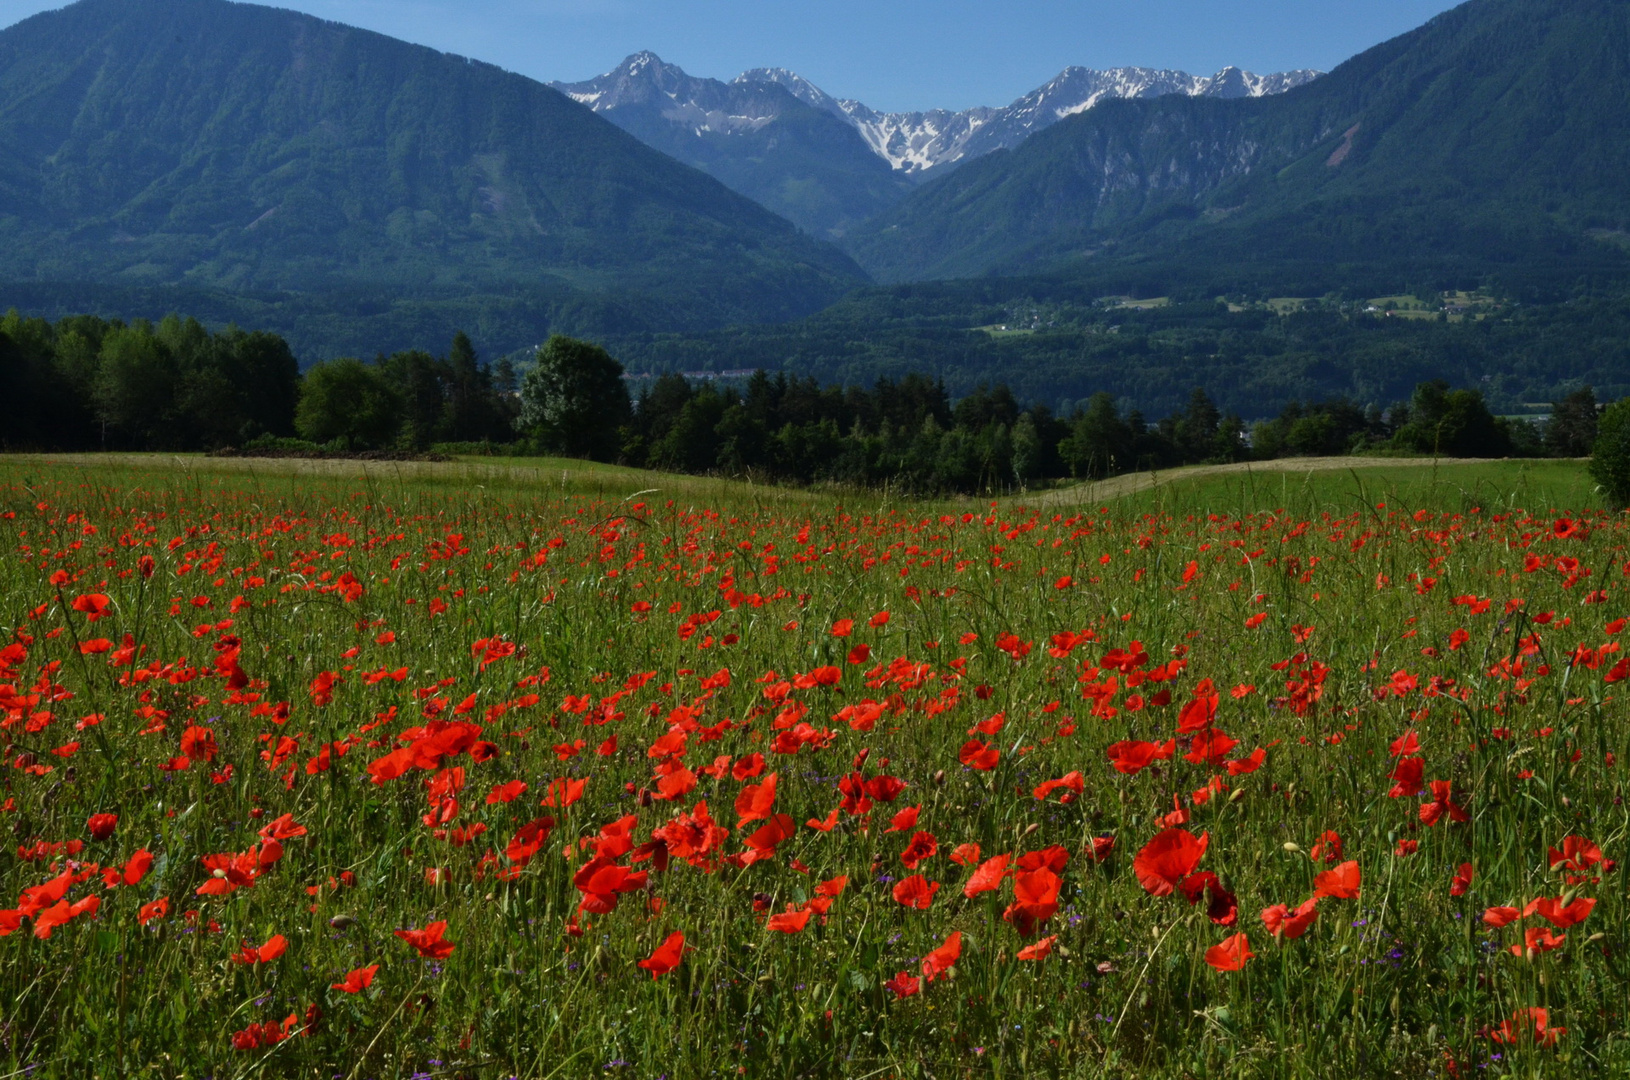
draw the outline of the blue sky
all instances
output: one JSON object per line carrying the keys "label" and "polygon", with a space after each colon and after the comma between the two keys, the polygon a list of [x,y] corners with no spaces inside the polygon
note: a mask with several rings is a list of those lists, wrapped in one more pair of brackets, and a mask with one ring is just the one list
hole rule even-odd
{"label": "blue sky", "polygon": [[[782,66],[799,72],[838,97],[853,97],[885,111],[1006,104],[1072,64],[1098,68],[1128,65],[1176,68],[1206,75],[1230,63],[1258,72],[1310,67],[1327,70],[1358,51],[1404,32],[1455,5],[1438,0],[820,0],[274,0],[277,4],[493,63],[545,81],[583,79],[610,69],[629,53],[648,48],[696,75],[728,78],[751,66]],[[62,4],[37,0],[0,0],[0,26]]]}

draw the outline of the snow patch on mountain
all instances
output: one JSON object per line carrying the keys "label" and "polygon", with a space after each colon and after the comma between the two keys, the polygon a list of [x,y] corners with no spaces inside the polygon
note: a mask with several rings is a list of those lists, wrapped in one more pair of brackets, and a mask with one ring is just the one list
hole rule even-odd
{"label": "snow patch on mountain", "polygon": [[917,180],[930,172],[1021,143],[1031,134],[1112,98],[1155,98],[1169,94],[1223,98],[1256,97],[1282,93],[1317,78],[1321,72],[1307,70],[1258,75],[1231,66],[1207,78],[1175,70],[1126,67],[1103,71],[1071,66],[1045,85],[1006,106],[902,113],[881,113],[856,100],[835,98],[795,72],[782,68],[758,68],[743,73],[729,83],[692,76],[648,51],[631,55],[617,69],[585,82],[551,84],[557,89],[601,114],[637,106],[657,110],[665,121],[699,134],[755,131],[774,120],[785,109],[785,94],[851,124],[875,154],[887,161],[896,172]]}
{"label": "snow patch on mountain", "polygon": [[982,107],[959,111],[939,110],[904,113],[882,113],[854,100],[836,99],[797,74],[780,68],[758,68],[741,74],[733,83],[775,82],[806,103],[836,114],[853,124],[873,150],[898,170],[915,176],[1000,149],[1016,146],[1031,134],[1111,98],[1150,98],[1173,94],[1223,98],[1256,97],[1282,93],[1317,78],[1322,72],[1307,70],[1258,75],[1231,66],[1207,78],[1173,70],[1129,67],[1102,71],[1072,66],[1044,86],[1002,108]]}

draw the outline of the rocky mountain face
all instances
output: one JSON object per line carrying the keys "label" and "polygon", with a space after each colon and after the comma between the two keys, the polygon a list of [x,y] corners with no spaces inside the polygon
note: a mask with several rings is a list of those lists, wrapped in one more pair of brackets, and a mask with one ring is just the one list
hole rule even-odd
{"label": "rocky mountain face", "polygon": [[817,236],[838,237],[901,198],[913,186],[872,150],[847,118],[810,105],[772,80],[739,80],[729,82],[695,77],[645,51],[628,58],[616,70],[586,82],[553,84],[556,88],[654,148],[695,167]]}
{"label": "rocky mountain face", "polygon": [[1071,66],[1050,82],[1006,106],[904,113],[881,113],[857,101],[835,99],[793,72],[767,67],[746,72],[734,81],[738,86],[771,81],[786,88],[802,101],[847,119],[861,133],[872,150],[897,170],[919,178],[999,149],[1013,148],[1033,134],[1109,99],[1152,98],[1168,95],[1215,98],[1261,97],[1281,93],[1317,78],[1321,73],[1310,69],[1259,76],[1231,66],[1208,78],[1172,70],[1126,67],[1103,71]]}
{"label": "rocky mountain face", "polygon": [[753,69],[728,82],[692,76],[650,52],[640,52],[597,79],[552,85],[653,147],[697,167],[812,233],[838,239],[905,196],[918,181],[993,151],[1018,145],[1032,134],[1108,99],[1176,94],[1216,98],[1255,97],[1282,92],[1318,76],[1312,70],[1261,76],[1231,68],[1207,78],[1166,70],[1124,68],[1106,72],[1072,67],[1045,86],[1005,107],[884,114],[854,100],[838,100],[794,72],[775,68]]}

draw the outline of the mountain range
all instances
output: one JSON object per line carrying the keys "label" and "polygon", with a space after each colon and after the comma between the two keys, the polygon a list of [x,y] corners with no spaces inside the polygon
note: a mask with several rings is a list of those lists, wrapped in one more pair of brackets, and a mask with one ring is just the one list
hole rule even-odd
{"label": "mountain range", "polygon": [[1306,296],[1380,277],[1404,285],[1474,285],[1493,275],[1568,283],[1624,274],[1630,198],[1630,6],[1619,0],[1472,0],[1353,58],[1326,75],[1279,95],[1227,100],[1179,97],[1108,101],[1040,131],[1014,149],[989,153],[928,184],[845,238],[846,248],[880,281],[1045,273],[1077,275],[1124,287],[1285,290]]}
{"label": "mountain range", "polygon": [[915,186],[873,150],[845,116],[806,102],[776,81],[741,78],[729,83],[692,76],[648,52],[631,56],[614,71],[586,82],[553,86],[656,149],[708,173],[726,185],[819,236],[838,237],[904,197]]}
{"label": "mountain range", "polygon": [[1302,70],[1260,76],[1230,66],[1208,78],[1174,70],[1125,67],[1104,70],[1070,67],[1046,84],[1004,107],[978,107],[959,111],[939,110],[899,113],[878,112],[855,100],[835,99],[800,76],[782,68],[751,69],[734,80],[737,85],[768,81],[782,85],[803,101],[850,122],[874,151],[898,170],[919,180],[998,149],[1014,148],[1036,132],[1109,99],[1178,96],[1231,99],[1279,94],[1317,78],[1322,72]]}
{"label": "mountain range", "polygon": [[795,73],[779,68],[750,69],[729,82],[692,76],[649,51],[631,55],[614,70],[588,81],[550,84],[656,148],[702,170],[815,234],[838,238],[906,196],[916,183],[992,151],[1017,146],[1032,134],[1111,98],[1149,98],[1171,94],[1212,98],[1258,97],[1282,92],[1317,78],[1319,71],[1299,71],[1259,76],[1230,67],[1208,78],[1182,72],[1129,67],[1103,71],[1074,67],[1006,107],[902,113],[878,112],[855,100],[837,99]]}
{"label": "mountain range", "polygon": [[702,173],[652,149],[546,86],[496,67],[289,11],[216,0],[84,0],[0,31],[0,279],[37,296],[43,285],[109,309],[138,289],[150,296],[254,298],[261,308],[324,309],[325,342],[307,328],[294,336],[313,350],[389,348],[404,343],[390,327],[403,305],[442,307],[444,331],[504,321],[511,349],[554,327],[592,332],[786,319],[817,310],[866,280],[847,257]]}
{"label": "mountain range", "polygon": [[[1472,0],[1319,76],[1072,71],[1002,110],[895,116],[831,98],[792,73],[761,69],[727,82],[695,78],[644,53],[603,79],[556,89],[485,64],[299,14],[221,0],[82,0],[0,31],[0,303],[47,315],[157,316],[173,310],[285,333],[304,358],[434,345],[464,328],[488,354],[526,347],[557,331],[633,343],[651,366],[721,357],[777,369],[820,346],[809,365],[864,379],[887,324],[896,364],[956,364],[980,326],[1023,318],[1037,334],[1059,319],[1097,328],[1052,349],[1052,371],[1063,372],[1117,324],[1058,312],[1096,310],[1106,295],[1179,300],[1149,322],[1210,319],[1218,297],[1368,297],[1474,288],[1528,302],[1621,292],[1630,281],[1630,12],[1625,0]],[[815,328],[795,320],[838,310]]]}

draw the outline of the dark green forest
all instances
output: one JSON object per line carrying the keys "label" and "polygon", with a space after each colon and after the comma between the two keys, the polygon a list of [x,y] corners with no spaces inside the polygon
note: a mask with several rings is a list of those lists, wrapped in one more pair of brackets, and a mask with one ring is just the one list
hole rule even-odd
{"label": "dark green forest", "polygon": [[1134,470],[1296,455],[1393,453],[1489,457],[1587,454],[1596,436],[1596,394],[1583,387],[1552,404],[1546,423],[1494,416],[1480,391],[1427,380],[1384,409],[1343,398],[1290,402],[1275,417],[1249,424],[1198,386],[1158,420],[1100,390],[1061,410],[1022,399],[1000,381],[953,396],[944,382],[915,372],[861,386],[758,370],[736,383],[671,374],[644,380],[632,395],[622,365],[600,346],[556,336],[520,371],[506,358],[485,364],[462,333],[442,356],[418,349],[321,362],[303,372],[281,337],[229,327],[214,333],[192,318],[126,324],[82,315],[52,323],[11,313],[0,321],[0,390],[12,419],[0,431],[0,450],[161,450],[316,456],[371,454],[564,454],[673,471],[893,488],[913,492],[996,492],[1064,478],[1099,478]]}

